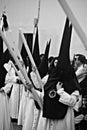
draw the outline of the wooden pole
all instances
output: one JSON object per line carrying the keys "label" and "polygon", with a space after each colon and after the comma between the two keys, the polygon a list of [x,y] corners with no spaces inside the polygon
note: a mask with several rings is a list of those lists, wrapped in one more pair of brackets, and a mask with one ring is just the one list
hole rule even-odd
{"label": "wooden pole", "polygon": [[[38,17],[34,18],[34,24],[33,37],[33,47],[34,47],[35,40],[36,36],[37,29],[40,16],[40,10],[41,0],[38,0],[38,11],[37,16]],[[33,48],[32,49],[33,52]]]}
{"label": "wooden pole", "polygon": [[32,93],[34,97],[34,98],[38,103],[41,109],[42,109],[42,103],[34,88],[25,70],[22,66],[18,59],[17,54],[15,54],[14,49],[11,44],[9,44],[8,40],[7,40],[5,35],[3,33],[1,29],[0,30],[0,34],[6,45],[8,49],[14,60],[18,66],[21,71],[21,72],[23,75],[27,83],[27,86],[26,84],[28,91],[29,89]]}
{"label": "wooden pole", "polygon": [[84,45],[84,46],[86,49],[87,51],[87,37],[84,32],[76,18],[70,8],[66,1],[67,0],[58,0],[58,1],[66,14],[68,17],[70,21],[71,19],[71,22],[75,29],[77,33]]}
{"label": "wooden pole", "polygon": [[[37,19],[38,17],[38,21],[39,23],[40,11],[41,0],[39,0],[38,3],[38,14]],[[37,24],[38,24],[38,23],[37,22]]]}

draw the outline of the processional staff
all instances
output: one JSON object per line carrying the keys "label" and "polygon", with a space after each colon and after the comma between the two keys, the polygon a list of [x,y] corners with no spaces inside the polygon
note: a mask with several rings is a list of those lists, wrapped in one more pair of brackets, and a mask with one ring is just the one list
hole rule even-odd
{"label": "processional staff", "polygon": [[34,88],[25,70],[22,66],[19,60],[17,55],[14,50],[13,46],[10,44],[9,44],[8,40],[7,40],[5,35],[4,34],[0,28],[0,34],[6,45],[8,49],[14,60],[19,68],[25,79],[27,83],[26,86],[27,89],[32,92],[33,95],[35,100],[37,101],[41,109],[42,109],[42,102],[37,94],[37,93]]}

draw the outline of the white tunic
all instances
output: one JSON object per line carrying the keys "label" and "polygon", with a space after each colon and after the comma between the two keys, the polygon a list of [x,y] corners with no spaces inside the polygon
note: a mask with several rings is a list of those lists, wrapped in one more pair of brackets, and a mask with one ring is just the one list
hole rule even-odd
{"label": "white tunic", "polygon": [[23,84],[22,86],[22,90],[23,88],[22,92],[22,96],[20,102],[19,112],[18,117],[18,125],[22,125],[23,126],[25,118],[25,112],[27,101],[28,93],[29,92],[25,91]]}
{"label": "white tunic", "polygon": [[2,92],[0,92],[0,130],[13,130],[10,117],[9,106],[8,98],[6,94]]}
{"label": "white tunic", "polygon": [[7,71],[7,73],[5,79],[5,83],[6,85],[4,87],[5,92],[8,93],[10,90],[12,86],[12,90],[11,95],[9,100],[10,110],[10,115],[12,118],[16,118],[17,119],[18,118],[19,104],[20,100],[19,102],[20,98],[20,92],[19,94],[20,91],[19,84],[16,83],[16,81],[18,78],[19,77],[15,75],[15,71],[13,67],[11,65],[11,61],[9,61],[9,62],[4,65],[4,66]]}

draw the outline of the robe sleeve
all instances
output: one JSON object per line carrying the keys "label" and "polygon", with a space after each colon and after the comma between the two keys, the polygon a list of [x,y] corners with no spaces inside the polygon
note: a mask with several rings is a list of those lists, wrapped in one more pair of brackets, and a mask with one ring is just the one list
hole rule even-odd
{"label": "robe sleeve", "polygon": [[15,82],[16,83],[17,78],[18,80],[18,76],[15,75],[15,71],[12,67],[11,69],[6,75],[5,79],[5,83],[13,82],[14,83]]}
{"label": "robe sleeve", "polygon": [[60,95],[59,102],[60,102],[66,105],[74,107],[72,106],[76,106],[75,105],[78,99],[79,93],[79,91],[75,91],[70,95],[66,92],[65,92],[63,88],[61,88],[56,92]]}
{"label": "robe sleeve", "polygon": [[74,110],[78,112],[80,107],[81,107],[82,103],[82,95],[79,95],[78,99],[74,107]]}

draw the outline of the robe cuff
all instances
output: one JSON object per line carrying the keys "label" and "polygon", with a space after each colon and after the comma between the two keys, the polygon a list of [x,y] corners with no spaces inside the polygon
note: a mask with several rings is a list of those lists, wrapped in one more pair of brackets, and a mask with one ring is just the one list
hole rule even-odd
{"label": "robe cuff", "polygon": [[56,92],[60,95],[59,102],[60,102],[66,105],[71,106],[73,107],[76,103],[77,99],[77,95],[79,94],[77,91],[72,93],[70,96],[67,92],[65,92],[63,88],[60,89]]}

